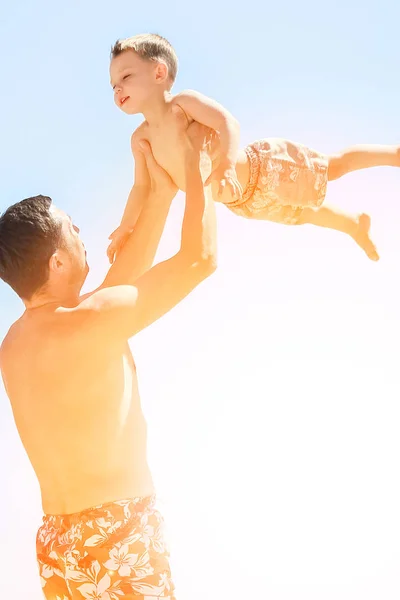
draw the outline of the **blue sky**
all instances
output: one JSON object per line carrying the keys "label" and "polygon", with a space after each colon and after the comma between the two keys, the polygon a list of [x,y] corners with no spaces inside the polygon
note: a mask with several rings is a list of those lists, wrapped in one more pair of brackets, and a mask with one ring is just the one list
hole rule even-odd
{"label": "blue sky", "polygon": [[[248,597],[272,600],[398,599],[399,534],[398,435],[398,383],[400,170],[384,168],[349,175],[329,187],[327,201],[352,212],[369,211],[382,261],[372,265],[352,242],[338,233],[245,221],[219,206],[220,269],[180,306],[132,342],[150,434],[150,458],[169,526],[179,597],[193,600]],[[117,38],[147,31],[161,33],[173,43],[181,60],[176,89],[195,88],[225,104],[241,122],[243,145],[257,138],[278,136],[297,140],[329,153],[355,143],[400,143],[398,27],[400,8],[394,1],[338,1],[335,6],[314,1],[244,4],[235,8],[224,1],[193,3],[76,2],[60,3],[38,1],[3,4],[0,10],[1,93],[0,210],[25,197],[40,193],[49,195],[79,224],[92,268],[86,288],[97,286],[106,270],[107,236],[117,225],[134,176],[129,141],[140,117],[128,117],[114,108],[108,74],[109,49]],[[5,393],[0,389],[1,562],[0,597],[41,599],[33,541],[41,518],[39,489],[19,441]],[[22,304],[4,284],[0,286],[0,337],[21,313]],[[183,199],[176,199],[158,256],[165,258],[177,248]]]}

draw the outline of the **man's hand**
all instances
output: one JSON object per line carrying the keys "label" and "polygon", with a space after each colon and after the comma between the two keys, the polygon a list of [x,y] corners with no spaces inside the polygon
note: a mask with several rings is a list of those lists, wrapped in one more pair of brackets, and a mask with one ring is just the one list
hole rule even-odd
{"label": "man's hand", "polygon": [[225,163],[221,162],[218,166],[211,174],[207,180],[206,185],[210,184],[213,180],[219,182],[218,193],[218,198],[221,198],[226,188],[228,188],[234,201],[235,200],[239,200],[242,196],[243,192],[242,187],[237,177],[235,166],[229,163]]}
{"label": "man's hand", "polygon": [[[213,137],[216,133],[208,127],[196,121],[187,126],[187,118],[183,110],[179,105],[175,105],[172,109],[176,119],[180,136],[186,151],[186,157],[192,157],[196,154],[208,154],[211,148]],[[241,198],[243,191],[236,173],[235,166],[226,161],[220,163],[216,169],[209,175],[204,184],[207,187],[213,181],[219,181],[218,197],[221,197],[226,187],[229,189],[234,200],[238,200]]]}

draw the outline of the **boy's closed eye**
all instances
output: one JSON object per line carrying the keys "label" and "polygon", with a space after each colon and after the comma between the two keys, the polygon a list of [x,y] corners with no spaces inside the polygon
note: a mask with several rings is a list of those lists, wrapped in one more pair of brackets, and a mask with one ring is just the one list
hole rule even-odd
{"label": "boy's closed eye", "polygon": [[[129,73],[127,74],[122,77],[122,81],[126,80],[128,78],[132,75],[134,74],[131,73]],[[115,85],[113,85],[112,88],[114,91],[117,86],[117,84]]]}

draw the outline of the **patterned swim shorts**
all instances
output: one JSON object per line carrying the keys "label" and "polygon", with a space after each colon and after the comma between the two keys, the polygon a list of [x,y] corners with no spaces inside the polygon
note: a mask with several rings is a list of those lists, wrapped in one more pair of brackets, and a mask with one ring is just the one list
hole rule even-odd
{"label": "patterned swim shorts", "polygon": [[270,138],[255,142],[245,148],[250,164],[250,179],[241,199],[225,205],[236,214],[249,218],[264,219],[286,224],[297,224],[302,211],[304,207],[319,207],[325,199],[328,177],[328,157],[300,144],[278,138]]}
{"label": "patterned swim shorts", "polygon": [[155,496],[123,500],[105,504],[76,513],[65,515],[45,515],[36,539],[37,556],[44,595],[49,600],[99,599],[104,600],[119,600],[123,598],[142,600],[168,599],[175,600],[174,590],[169,563],[169,554],[164,540],[162,515],[155,509]]}

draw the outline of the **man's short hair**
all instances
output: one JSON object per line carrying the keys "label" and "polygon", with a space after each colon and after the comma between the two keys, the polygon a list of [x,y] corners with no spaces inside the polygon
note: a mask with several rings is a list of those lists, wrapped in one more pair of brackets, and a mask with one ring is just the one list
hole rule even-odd
{"label": "man's short hair", "polygon": [[165,62],[168,68],[168,75],[172,85],[176,79],[178,67],[178,61],[177,56],[171,44],[163,37],[157,34],[141,34],[121,40],[117,40],[111,50],[111,59],[116,57],[129,50],[135,51],[142,59],[154,61],[161,61]]}
{"label": "man's short hair", "polygon": [[60,246],[62,242],[62,222],[54,217],[50,210],[52,202],[50,197],[39,195],[23,200],[9,207],[0,217],[0,277],[23,299],[28,300],[47,283],[49,272],[49,261],[52,255]]}

